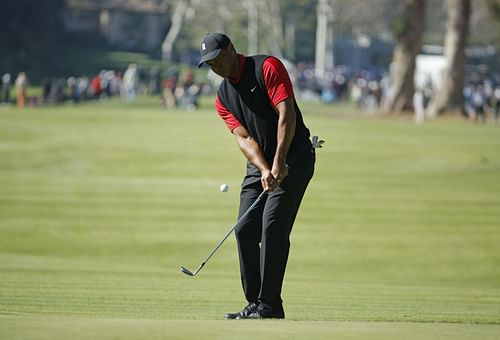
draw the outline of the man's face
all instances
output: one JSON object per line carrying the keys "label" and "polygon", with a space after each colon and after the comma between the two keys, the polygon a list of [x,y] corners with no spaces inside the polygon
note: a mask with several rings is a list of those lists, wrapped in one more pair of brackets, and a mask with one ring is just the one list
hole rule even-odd
{"label": "man's face", "polygon": [[234,71],[234,65],[237,59],[235,54],[231,52],[231,50],[227,47],[222,50],[216,58],[206,62],[215,73],[224,78],[230,77],[232,72]]}

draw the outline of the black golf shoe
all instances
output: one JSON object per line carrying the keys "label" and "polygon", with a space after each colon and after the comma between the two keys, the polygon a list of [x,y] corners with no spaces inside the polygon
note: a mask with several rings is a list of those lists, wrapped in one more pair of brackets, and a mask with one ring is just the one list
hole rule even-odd
{"label": "black golf shoe", "polygon": [[257,310],[258,304],[256,303],[250,303],[239,312],[235,313],[229,313],[225,314],[224,319],[236,319],[247,318],[247,316],[251,314]]}
{"label": "black golf shoe", "polygon": [[239,319],[283,319],[285,318],[285,314],[283,309],[281,308],[274,310],[271,309],[266,307],[261,304],[255,309],[250,313],[246,314],[242,314],[236,318]]}
{"label": "black golf shoe", "polygon": [[243,315],[242,315],[236,318],[239,319],[284,319],[285,317],[284,313],[268,313],[260,311],[255,311],[245,316]]}

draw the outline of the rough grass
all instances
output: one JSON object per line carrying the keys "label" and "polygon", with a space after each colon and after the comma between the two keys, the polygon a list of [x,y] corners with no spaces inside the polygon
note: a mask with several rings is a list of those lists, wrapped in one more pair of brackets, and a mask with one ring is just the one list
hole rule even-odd
{"label": "rough grass", "polygon": [[[238,189],[245,165],[233,139],[208,105],[196,112],[164,111],[148,100],[129,105],[119,102],[43,108],[23,110],[1,109],[0,119],[0,338],[64,339],[71,338],[202,338],[221,339],[267,337],[275,338],[486,339],[500,336],[500,126],[475,125],[458,119],[445,119],[418,126],[409,119],[390,119],[344,115],[337,106],[302,105],[306,121],[312,131],[326,140],[325,148],[319,151],[316,173],[305,198],[292,235],[292,247],[283,294],[287,321],[227,322],[220,319],[225,312],[238,310],[244,303],[240,287],[234,239],[230,238],[195,279],[184,275],[177,270],[181,264],[194,270],[230,227],[236,216]],[[222,195],[218,190],[220,183],[229,183],[230,191]]]}

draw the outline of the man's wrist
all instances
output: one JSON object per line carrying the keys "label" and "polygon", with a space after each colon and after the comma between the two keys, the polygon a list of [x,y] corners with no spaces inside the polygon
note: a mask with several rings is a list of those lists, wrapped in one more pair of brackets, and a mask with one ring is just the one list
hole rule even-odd
{"label": "man's wrist", "polygon": [[274,159],[274,164],[275,164],[279,166],[285,166],[286,164],[286,157],[282,155],[276,155]]}

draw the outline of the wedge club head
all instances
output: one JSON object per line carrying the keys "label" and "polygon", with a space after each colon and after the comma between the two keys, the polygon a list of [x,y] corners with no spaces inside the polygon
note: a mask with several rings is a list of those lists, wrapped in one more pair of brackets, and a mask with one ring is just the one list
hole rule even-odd
{"label": "wedge club head", "polygon": [[180,268],[181,272],[189,276],[196,276],[196,275],[204,266],[206,262],[204,262],[196,269],[197,270],[193,272],[186,268],[182,266]]}
{"label": "wedge club head", "polygon": [[191,276],[195,276],[194,275],[191,271],[186,268],[182,266],[180,268],[181,272],[182,272],[187,275]]}

